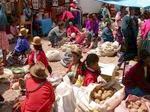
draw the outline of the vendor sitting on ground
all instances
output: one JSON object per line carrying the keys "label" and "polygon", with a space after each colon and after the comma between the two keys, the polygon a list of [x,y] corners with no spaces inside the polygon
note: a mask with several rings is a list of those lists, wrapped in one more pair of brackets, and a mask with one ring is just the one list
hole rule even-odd
{"label": "vendor sitting on ground", "polygon": [[59,22],[57,26],[56,26],[52,29],[51,30],[48,35],[48,38],[51,43],[52,47],[53,47],[57,46],[59,41],[62,40],[62,36],[63,36],[65,32],[64,27],[64,23],[63,22]]}
{"label": "vendor sitting on ground", "polygon": [[31,76],[30,78],[26,80],[26,96],[25,100],[21,103],[21,112],[51,112],[52,110],[52,106],[55,100],[55,95],[54,90],[51,84],[51,83],[46,80],[47,75],[49,74],[43,63],[39,62],[30,68],[30,72]]}
{"label": "vendor sitting on ground", "polygon": [[91,83],[96,83],[97,81],[98,76],[101,74],[100,68],[98,64],[99,60],[99,57],[95,54],[89,54],[86,59],[82,67],[82,74],[84,77],[83,86],[87,86]]}
{"label": "vendor sitting on ground", "polygon": [[81,63],[82,53],[81,49],[76,46],[77,47],[73,48],[71,52],[72,52],[72,61],[68,68],[67,72],[67,76],[68,75],[70,79],[73,84],[75,83],[78,77],[78,75],[81,75],[82,61]]}
{"label": "vendor sitting on ground", "polygon": [[126,73],[123,81],[125,85],[126,89],[127,96],[129,94],[131,94],[139,96],[143,96],[149,94],[150,94],[150,53],[145,50],[141,50],[140,53],[140,59],[137,64],[132,67],[129,71],[129,72]]}
{"label": "vendor sitting on ground", "polygon": [[67,29],[67,36],[70,40],[74,39],[73,40],[76,38],[72,38],[71,35],[73,33],[75,33],[75,35],[81,34],[80,33],[79,29],[75,26],[74,26],[72,22],[69,22],[69,25]]}
{"label": "vendor sitting on ground", "polygon": [[41,38],[37,36],[36,35],[33,39],[33,40],[32,44],[34,49],[33,49],[29,55],[28,59],[28,63],[29,67],[30,68],[39,61],[42,62],[49,71],[50,75],[52,71],[52,70],[49,64],[46,56],[45,53],[42,48]]}
{"label": "vendor sitting on ground", "polygon": [[113,42],[114,40],[113,34],[111,28],[111,22],[107,22],[106,26],[103,30],[102,32],[102,36],[103,42],[109,41],[107,42]]}
{"label": "vendor sitting on ground", "polygon": [[26,60],[27,56],[26,55],[28,50],[29,52],[30,46],[29,42],[27,38],[28,29],[24,28],[23,27],[20,31],[19,38],[18,36],[17,42],[14,49],[8,57],[7,60],[7,66],[10,66],[15,64],[19,64],[20,65],[26,63],[24,61]]}
{"label": "vendor sitting on ground", "polygon": [[28,29],[24,28],[23,27],[20,31],[19,37],[18,37],[14,52],[12,53],[15,55],[19,56],[21,54],[26,54],[24,53],[30,49],[30,45],[28,40],[27,39]]}

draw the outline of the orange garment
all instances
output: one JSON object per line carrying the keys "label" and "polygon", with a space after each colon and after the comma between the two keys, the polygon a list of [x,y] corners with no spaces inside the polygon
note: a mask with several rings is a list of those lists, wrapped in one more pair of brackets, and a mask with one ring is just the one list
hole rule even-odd
{"label": "orange garment", "polygon": [[[26,97],[21,106],[21,112],[50,112],[52,108],[52,106],[55,100],[55,96],[53,88],[51,84],[46,80],[44,82],[39,80],[39,81],[32,79],[34,78],[30,78],[26,80]],[[41,85],[43,86],[40,86]]]}

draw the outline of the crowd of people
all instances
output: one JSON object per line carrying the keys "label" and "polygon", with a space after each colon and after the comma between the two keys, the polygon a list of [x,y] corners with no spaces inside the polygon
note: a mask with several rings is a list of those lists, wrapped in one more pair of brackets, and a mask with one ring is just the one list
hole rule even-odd
{"label": "crowd of people", "polygon": [[[101,74],[99,64],[99,57],[95,54],[88,54],[85,60],[81,61],[82,57],[82,53],[90,50],[95,48],[102,43],[107,42],[112,42],[117,41],[122,47],[120,51],[121,55],[118,61],[118,68],[120,68],[123,62],[132,60],[137,57],[138,59],[137,64],[132,67],[123,77],[122,82],[125,86],[126,95],[131,94],[139,96],[142,96],[150,94],[150,18],[150,14],[146,10],[143,14],[139,15],[136,14],[136,8],[122,8],[117,12],[114,22],[112,19],[108,8],[104,5],[103,5],[99,14],[87,14],[86,18],[83,23],[82,31],[79,25],[80,19],[80,10],[76,2],[70,4],[69,8],[65,10],[61,17],[59,22],[50,31],[47,37],[52,47],[59,46],[59,42],[66,38],[66,43],[76,44],[78,46],[71,48],[71,60],[67,66],[68,70],[67,70],[66,74],[69,78],[72,84],[76,84],[80,79],[80,86],[87,86],[92,83],[98,83],[97,79]],[[25,92],[25,96],[20,102],[19,108],[14,108],[14,112],[49,112],[52,108],[55,101],[55,94],[54,89],[50,82],[48,82],[47,77],[52,75],[52,69],[48,62],[47,58],[43,49],[41,37],[37,36],[34,37],[31,44],[34,48],[30,48],[30,43],[27,35],[29,30],[23,27],[18,31],[15,25],[10,26],[14,33],[13,36],[17,35],[15,32],[19,32],[17,38],[16,44],[14,50],[10,54],[12,55],[6,58],[9,51],[9,43],[7,33],[6,35],[7,19],[5,13],[0,4],[0,48],[3,52],[3,62],[5,66],[12,66],[25,58],[23,65],[26,64],[29,66],[29,73],[25,75],[25,78],[20,81],[20,85]],[[138,48],[137,41],[138,36],[141,36],[141,43],[140,48]],[[0,100],[4,100],[2,96],[0,96]],[[22,57],[20,60],[20,56]],[[25,86],[21,86],[22,84]]]}

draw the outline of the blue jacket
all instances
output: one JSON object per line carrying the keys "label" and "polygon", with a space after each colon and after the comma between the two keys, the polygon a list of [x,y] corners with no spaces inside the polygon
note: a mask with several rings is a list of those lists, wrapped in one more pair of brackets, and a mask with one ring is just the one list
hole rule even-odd
{"label": "blue jacket", "polygon": [[102,32],[102,38],[104,41],[105,43],[106,41],[113,42],[114,41],[113,34],[111,29],[107,27],[105,27]]}
{"label": "blue jacket", "polygon": [[28,40],[24,37],[20,38],[22,37],[19,37],[16,44],[15,48],[15,52],[16,51],[20,53],[24,52],[28,50],[29,50],[30,46]]}

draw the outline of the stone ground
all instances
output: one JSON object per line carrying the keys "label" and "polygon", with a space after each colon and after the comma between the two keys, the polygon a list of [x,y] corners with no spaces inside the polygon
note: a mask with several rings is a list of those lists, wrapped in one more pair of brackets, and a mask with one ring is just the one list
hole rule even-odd
{"label": "stone ground", "polygon": [[[9,88],[9,84],[8,82],[2,83],[0,81],[0,92],[4,97],[6,101],[5,105],[4,106],[0,106],[0,112],[11,112],[12,108],[13,102],[18,96],[19,95],[18,91],[12,90]],[[53,70],[53,74],[62,75],[64,75],[66,70],[67,69],[63,67],[60,63],[61,62],[53,62],[53,63],[51,62],[50,64]],[[100,62],[105,63],[112,63],[116,64],[118,59],[117,57],[101,57],[100,60]],[[47,45],[49,44],[48,41],[44,40],[42,40],[43,46],[45,53],[48,50],[53,49],[49,46]],[[4,76],[0,76],[1,77],[9,77],[5,75],[7,74],[2,75]],[[11,48],[13,48],[12,46]]]}

